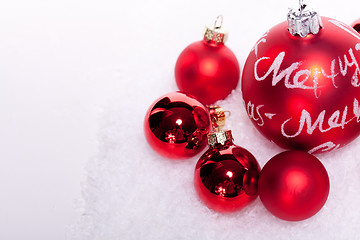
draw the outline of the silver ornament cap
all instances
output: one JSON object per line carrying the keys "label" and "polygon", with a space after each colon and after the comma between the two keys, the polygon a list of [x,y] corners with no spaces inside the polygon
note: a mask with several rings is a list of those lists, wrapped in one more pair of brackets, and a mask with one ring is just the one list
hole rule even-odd
{"label": "silver ornament cap", "polygon": [[213,147],[218,144],[225,145],[226,142],[228,141],[232,142],[233,140],[233,138],[231,130],[220,130],[222,131],[218,131],[212,132],[207,135],[208,145],[212,146]]}
{"label": "silver ornament cap", "polygon": [[323,26],[322,23],[320,15],[315,11],[313,10],[309,10],[308,11],[306,3],[305,5],[302,0],[299,0],[299,2],[300,6],[298,10],[290,9],[287,15],[287,24],[289,32],[294,36],[298,35],[303,38],[309,35],[310,33],[314,35],[318,33]]}

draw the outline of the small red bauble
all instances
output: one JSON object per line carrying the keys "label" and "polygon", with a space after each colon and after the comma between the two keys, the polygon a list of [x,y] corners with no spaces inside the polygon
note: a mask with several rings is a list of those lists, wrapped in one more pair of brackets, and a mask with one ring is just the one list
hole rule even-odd
{"label": "small red bauble", "polygon": [[286,151],[275,156],[267,162],[261,171],[258,184],[259,186],[259,195],[262,202],[267,209],[274,215],[282,219],[290,221],[298,221],[306,219],[316,214],[322,208],[326,201],[329,193],[329,178],[326,170],[320,161],[314,156],[308,153],[300,151]]}
{"label": "small red bauble", "polygon": [[263,135],[283,148],[290,149],[306,150],[312,153],[333,150],[348,144],[360,134],[360,109],[359,105],[360,95],[360,36],[354,29],[347,25],[331,18],[321,17],[323,26],[318,33],[305,35],[305,37],[293,36],[288,30],[286,21],[272,28],[257,42],[249,55],[245,64],[242,79],[242,94],[247,112],[252,122]]}
{"label": "small red bauble", "polygon": [[175,76],[177,85],[181,91],[189,93],[193,95],[206,105],[214,103],[219,100],[226,98],[237,85],[240,77],[240,71],[239,64],[234,54],[229,48],[224,45],[225,33],[222,32],[221,27],[215,27],[213,28],[207,27],[203,41],[199,41],[191,44],[186,48],[183,51],[178,58],[175,68]]}
{"label": "small red bauble", "polygon": [[231,130],[210,133],[208,138],[210,147],[201,157],[197,163],[194,176],[194,181],[195,187],[202,201],[210,208],[216,211],[223,212],[231,212],[243,208],[257,197],[257,182],[260,168],[254,156],[247,150],[233,144],[232,139]]}
{"label": "small red bauble", "polygon": [[146,114],[144,124],[144,129],[146,138],[152,148],[163,156],[170,158],[179,159],[193,156],[203,149],[206,145],[206,135],[210,129],[210,123],[209,112],[205,106],[193,97],[187,94],[179,92],[172,92],[161,97],[152,104]]}

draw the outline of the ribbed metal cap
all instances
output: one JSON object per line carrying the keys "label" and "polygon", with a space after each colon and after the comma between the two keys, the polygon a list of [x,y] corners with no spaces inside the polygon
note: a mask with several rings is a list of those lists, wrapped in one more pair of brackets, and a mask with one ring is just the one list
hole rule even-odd
{"label": "ribbed metal cap", "polygon": [[315,11],[306,9],[306,5],[305,4],[304,5],[302,0],[299,1],[300,5],[300,6],[298,10],[289,9],[289,11],[287,17],[287,24],[289,32],[293,35],[293,36],[298,35],[304,38],[305,37],[309,34],[311,33],[313,34],[317,34],[322,27],[323,27],[320,15]]}
{"label": "ribbed metal cap", "polygon": [[231,141],[232,143],[233,139],[231,130],[221,130],[223,131],[218,131],[212,132],[207,135],[208,143],[209,145],[213,147],[217,144],[225,145],[226,140],[227,141]]}
{"label": "ribbed metal cap", "polygon": [[204,30],[204,39],[208,42],[214,43],[216,44],[225,43],[225,42],[227,39],[228,34],[223,28],[222,30],[222,25],[223,19],[222,15],[219,15],[216,19],[214,25],[207,25]]}

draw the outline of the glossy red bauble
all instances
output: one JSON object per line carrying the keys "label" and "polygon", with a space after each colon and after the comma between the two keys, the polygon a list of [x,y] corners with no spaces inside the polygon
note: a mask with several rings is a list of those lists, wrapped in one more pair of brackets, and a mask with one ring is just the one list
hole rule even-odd
{"label": "glossy red bauble", "polygon": [[226,98],[237,85],[240,77],[240,73],[239,64],[233,52],[226,46],[222,43],[214,44],[204,40],[193,43],[183,50],[176,63],[175,70],[175,74],[176,82],[180,90],[189,93],[193,95],[206,105],[214,103],[219,100]]}
{"label": "glossy red bauble", "polygon": [[231,141],[227,141],[224,145],[219,145],[214,147],[210,147],[200,158],[196,166],[194,178],[195,187],[202,201],[210,208],[216,211],[223,212],[230,212],[242,209],[244,207],[257,197],[257,182],[260,168],[256,160],[252,154],[246,150],[233,144]]}
{"label": "glossy red bauble", "polygon": [[154,150],[163,156],[170,158],[179,159],[193,156],[203,149],[206,145],[206,135],[210,129],[210,122],[208,110],[204,105],[190,95],[179,92],[172,92],[161,97],[152,104],[146,114],[144,124],[145,135],[148,142]]}
{"label": "glossy red bauble", "polygon": [[272,28],[257,42],[248,57],[244,69],[242,79],[242,90],[244,102],[248,115],[255,126],[263,135],[283,148],[290,149],[306,150],[312,153],[332,150],[341,147],[355,139],[360,134],[360,109],[359,105],[360,95],[360,35],[351,27],[336,20],[322,16],[323,27],[316,35],[310,34],[304,38],[297,36],[292,36],[287,29],[287,24],[284,22]]}
{"label": "glossy red bauble", "polygon": [[319,160],[314,156],[308,153],[300,151],[286,151],[275,156],[267,162],[261,171],[258,184],[259,186],[259,195],[262,202],[267,209],[274,215],[282,219],[290,221],[298,221],[306,219],[316,214],[322,208],[326,201],[329,193],[329,178],[325,168]]}

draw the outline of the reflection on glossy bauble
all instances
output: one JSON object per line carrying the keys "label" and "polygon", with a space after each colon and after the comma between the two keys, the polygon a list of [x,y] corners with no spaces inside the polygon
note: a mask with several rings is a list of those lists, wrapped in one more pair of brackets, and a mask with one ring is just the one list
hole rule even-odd
{"label": "reflection on glossy bauble", "polygon": [[173,92],[162,96],[151,105],[146,114],[144,124],[144,129],[146,138],[151,147],[158,153],[165,157],[176,159],[178,159],[190,157],[198,153],[206,146],[206,135],[209,131],[210,127],[210,122],[208,110],[205,106],[193,97],[187,94],[180,92]]}
{"label": "reflection on glossy bauble", "polygon": [[265,207],[274,215],[284,220],[293,221],[299,221],[309,218],[317,213],[324,205],[328,197],[330,184],[328,175],[326,170],[320,161],[314,156],[308,153],[300,151],[286,151],[275,156],[266,163],[261,172],[259,179],[259,196]]}
{"label": "reflection on glossy bauble", "polygon": [[219,144],[215,146],[211,146],[201,157],[197,163],[194,176],[194,180],[195,188],[202,201],[210,208],[219,212],[230,212],[242,209],[257,197],[257,182],[260,168],[255,158],[250,152],[245,149],[235,145],[231,141],[227,141],[224,145]]}

